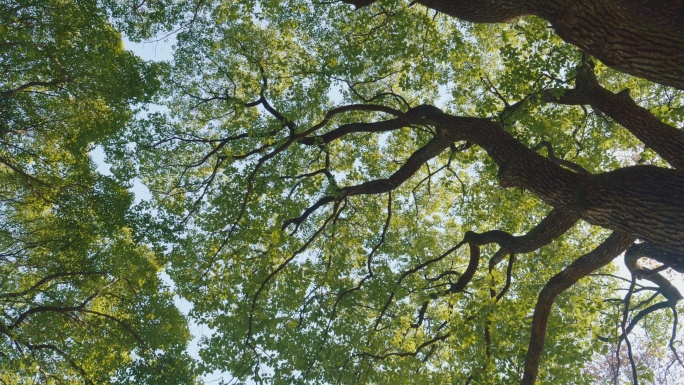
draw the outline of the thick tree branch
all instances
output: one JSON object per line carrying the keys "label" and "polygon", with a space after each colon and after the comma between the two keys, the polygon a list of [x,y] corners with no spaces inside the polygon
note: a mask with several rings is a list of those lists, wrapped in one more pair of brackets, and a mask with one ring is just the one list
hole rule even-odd
{"label": "thick tree branch", "polygon": [[346,135],[353,133],[358,133],[362,132],[369,133],[377,133],[395,130],[406,126],[406,122],[402,119],[392,119],[392,120],[370,123],[361,122],[341,125],[336,129],[324,134],[318,136],[302,138],[301,143],[308,145],[316,145],[329,143]]}
{"label": "thick tree branch", "polygon": [[[504,23],[525,15],[536,15],[550,22],[560,37],[612,67],[623,72],[684,90],[684,36],[681,32],[684,28],[684,4],[677,0],[664,0],[659,2],[596,0],[487,0],[483,1],[469,0],[418,0],[420,4],[456,18],[477,23]],[[342,0],[359,8],[372,4],[375,0]]]}
{"label": "thick tree branch", "polygon": [[544,148],[547,150],[548,158],[553,162],[561,166],[565,167],[574,171],[580,174],[584,174],[589,175],[590,173],[580,165],[564,159],[558,158],[555,154],[555,152],[551,143],[547,141],[543,141],[533,148],[534,151],[538,151],[539,149]]}
{"label": "thick tree branch", "polygon": [[[641,242],[630,247],[628,255],[626,255],[626,263],[629,269],[633,268],[635,273],[639,272],[636,267],[636,261],[640,258],[644,257],[652,259],[663,264],[665,268],[671,268],[680,273],[684,273],[684,254],[681,253],[669,252],[648,242]],[[644,276],[650,276],[652,272],[657,272],[655,269],[648,273],[640,273]]]}
{"label": "thick tree branch", "polygon": [[564,91],[561,97],[557,98],[546,92],[542,97],[543,101],[572,105],[578,105],[589,104],[596,110],[610,117],[628,130],[648,147],[652,149],[666,161],[676,168],[684,170],[684,154],[682,150],[684,146],[684,131],[680,130],[661,121],[649,111],[638,105],[630,96],[627,89],[618,93],[613,93],[600,85],[593,71],[591,63],[584,63],[579,69],[579,73],[576,82],[576,88]]}
{"label": "thick tree branch", "polygon": [[[476,273],[480,258],[480,251],[479,246],[473,243],[468,243],[470,251],[470,256],[469,263],[466,269],[463,273],[459,278],[456,283],[452,284],[447,291],[448,294],[463,292],[468,283],[470,282]],[[468,239],[468,234],[473,234],[469,232],[466,235],[465,239]]]}
{"label": "thick tree branch", "polygon": [[573,285],[580,279],[607,264],[624,251],[635,241],[634,237],[615,232],[595,249],[579,258],[562,271],[549,280],[540,293],[534,313],[530,340],[524,370],[522,385],[533,385],[537,377],[539,362],[543,349],[549,315],[553,304],[557,296],[565,290]]}
{"label": "thick tree branch", "polygon": [[[627,251],[624,258],[626,266],[633,276],[633,279],[645,279],[653,283],[658,286],[658,293],[662,295],[666,300],[652,305],[647,308],[640,311],[625,328],[621,339],[625,338],[638,323],[643,318],[647,315],[660,309],[671,307],[676,313],[676,305],[683,297],[677,288],[666,278],[659,273],[657,269],[640,268],[637,261],[642,258],[651,258],[655,259],[654,256],[662,256],[662,252],[651,245],[642,243],[633,245]],[[625,300],[625,307],[629,306],[628,300],[629,294]]]}
{"label": "thick tree branch", "polygon": [[469,232],[466,239],[470,242],[479,245],[483,245],[491,243],[497,243],[504,250],[504,254],[511,253],[527,253],[535,251],[549,244],[555,239],[559,237],[565,233],[576,224],[579,218],[573,214],[557,209],[553,209],[549,213],[542,221],[527,233],[521,236],[514,236],[506,232],[499,230],[492,230],[480,234]]}
{"label": "thick tree branch", "polygon": [[[592,224],[636,236],[641,239],[650,241],[666,250],[684,253],[684,208],[680,198],[684,193],[684,172],[650,166],[635,166],[595,175],[580,174],[564,168],[526,147],[507,132],[497,123],[487,119],[451,116],[432,106],[424,105],[410,109],[403,117],[407,125],[414,124],[430,125],[436,128],[436,133],[427,144],[412,154],[400,169],[388,178],[343,188],[340,193],[346,196],[384,193],[397,187],[413,175],[424,163],[438,155],[453,143],[459,141],[471,142],[483,148],[499,166],[499,181],[502,187],[520,187],[530,191],[546,203],[562,211],[574,214]],[[331,202],[333,198],[324,198]]]}

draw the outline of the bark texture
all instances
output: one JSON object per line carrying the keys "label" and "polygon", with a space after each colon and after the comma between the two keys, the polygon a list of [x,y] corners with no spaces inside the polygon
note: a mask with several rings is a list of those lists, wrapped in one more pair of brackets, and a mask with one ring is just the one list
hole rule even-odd
{"label": "bark texture", "polygon": [[549,21],[553,26],[560,37],[599,59],[607,65],[623,72],[684,90],[684,26],[681,15],[684,15],[684,2],[676,0],[654,1],[627,0],[555,0],[553,1],[540,1],[535,14]]}
{"label": "bark texture", "polygon": [[489,119],[453,116],[445,113],[433,106],[425,105],[413,108],[398,118],[380,122],[359,124],[354,130],[347,124],[316,139],[311,137],[300,140],[304,144],[334,140],[352,132],[376,132],[407,127],[413,124],[432,125],[436,130],[436,134],[429,142],[412,154],[400,168],[387,178],[341,188],[339,196],[326,196],[306,210],[303,215],[286,223],[299,223],[320,207],[337,200],[342,196],[364,195],[385,193],[394,189],[410,178],[429,160],[437,156],[456,142],[468,142],[481,146],[499,166],[499,182],[502,187],[519,187],[528,190],[552,207],[583,219],[590,223],[647,241],[662,250],[677,254],[684,254],[684,205],[681,199],[684,194],[684,171],[650,166],[633,166],[599,174],[579,173],[568,169],[534,152],[512,136],[499,124]]}
{"label": "bark texture", "polygon": [[[353,132],[383,132],[413,125],[429,125],[436,129],[434,137],[420,149],[416,150],[396,172],[387,178],[341,188],[342,196],[385,193],[394,189],[409,179],[427,162],[458,142],[466,142],[480,146],[499,167],[498,179],[501,187],[518,187],[528,190],[554,209],[544,221],[527,235],[518,238],[497,229],[480,234],[468,232],[463,242],[470,245],[472,259],[460,280],[447,291],[447,295],[462,292],[475,273],[480,259],[479,245],[498,242],[501,250],[489,260],[492,267],[505,255],[536,250],[565,232],[580,218],[593,225],[613,230],[613,234],[597,248],[578,259],[551,279],[540,292],[535,311],[522,383],[532,385],[536,381],[550,312],[556,297],[583,277],[608,263],[628,248],[632,259],[645,255],[679,271],[684,270],[684,132],[662,122],[647,110],[636,104],[627,90],[615,94],[598,84],[590,63],[583,63],[578,73],[575,89],[566,89],[559,99],[557,91],[541,94],[544,101],[565,104],[588,105],[619,123],[671,165],[673,169],[645,166],[628,167],[598,174],[563,165],[549,150],[550,158],[541,156],[510,135],[500,124],[488,119],[453,116],[427,105],[416,107],[387,121],[344,125],[322,135],[303,138],[300,143],[307,145],[331,142]],[[684,90],[684,0],[614,0],[417,0],[420,4],[456,18],[478,23],[507,22],[522,16],[535,15],[549,21],[560,37],[617,70]],[[319,207],[340,200],[339,195],[321,198],[299,217],[288,222],[298,224]],[[648,277],[664,291],[670,290],[666,279],[654,273]],[[374,0],[343,0],[360,8],[372,4]],[[667,305],[673,307],[682,297],[677,293],[669,295]],[[658,304],[639,313],[636,319],[663,306]],[[486,327],[485,337],[488,349],[492,339]],[[638,238],[643,243],[633,244]]]}
{"label": "bark texture", "polygon": [[[419,0],[420,4],[456,18],[473,22],[485,23],[506,22],[521,16],[536,15],[550,22],[559,36],[615,69],[662,84],[684,89],[684,15],[684,2],[676,0],[651,1],[643,0],[514,0]],[[359,7],[371,4],[373,0],[345,0]]]}
{"label": "bark texture", "polygon": [[684,194],[684,171],[649,166],[634,166],[599,174],[579,174],[564,168],[543,157],[524,146],[495,122],[484,119],[457,117],[445,114],[435,108],[426,120],[445,133],[450,141],[469,141],[485,149],[489,155],[500,167],[499,180],[502,187],[519,187],[529,190],[554,208],[571,212],[592,224],[633,236],[652,243],[660,248],[680,254],[684,253],[684,205],[681,199]]}
{"label": "bark texture", "polygon": [[[435,260],[439,260],[466,242],[470,246],[471,258],[467,269],[444,295],[463,292],[476,272],[480,259],[480,244],[498,243],[501,250],[490,259],[490,266],[497,264],[505,254],[524,253],[539,249],[567,231],[580,218],[592,224],[613,230],[613,235],[596,249],[581,257],[551,279],[540,293],[535,311],[524,375],[523,384],[533,384],[536,379],[550,311],[556,297],[583,277],[608,263],[625,250],[637,239],[645,241],[634,249],[680,271],[684,271],[684,205],[681,198],[684,194],[684,170],[650,166],[632,166],[598,174],[566,168],[553,157],[545,158],[513,137],[498,123],[490,119],[455,116],[443,112],[434,106],[424,105],[409,109],[406,113],[394,112],[395,118],[377,122],[344,124],[324,134],[302,137],[298,141],[305,146],[331,142],[353,133],[379,133],[417,125],[428,125],[435,129],[433,138],[416,151],[389,177],[340,188],[337,194],[324,197],[307,209],[300,217],[287,221],[284,226],[298,225],[320,207],[353,196],[385,193],[393,190],[415,175],[425,163],[460,141],[480,146],[499,167],[498,179],[501,187],[518,187],[526,189],[554,208],[542,222],[526,235],[517,237],[502,231],[494,230],[479,234],[467,231],[463,242]],[[616,119],[675,166],[684,165],[684,155],[669,143],[680,140],[681,133],[673,127],[660,124],[655,117],[629,99],[601,88],[588,71],[584,80],[579,80],[576,88],[567,91],[560,100],[546,100],[571,104],[590,104]],[[419,314],[424,314],[427,302]],[[663,138],[654,137],[661,133]]]}

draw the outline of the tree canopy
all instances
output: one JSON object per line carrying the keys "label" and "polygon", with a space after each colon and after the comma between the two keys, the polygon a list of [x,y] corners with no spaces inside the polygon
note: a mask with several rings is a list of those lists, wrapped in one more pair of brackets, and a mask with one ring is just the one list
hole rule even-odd
{"label": "tree canopy", "polygon": [[157,275],[163,266],[151,248],[142,242],[130,208],[134,200],[126,185],[97,172],[89,153],[98,142],[121,134],[141,103],[148,102],[159,87],[159,66],[144,62],[123,48],[120,34],[112,25],[105,11],[94,2],[30,1],[4,1],[0,7],[0,167],[0,382],[5,384],[64,383],[165,383],[170,374],[181,380],[195,378],[191,360],[184,350],[190,334],[183,316],[174,305],[170,291]]}
{"label": "tree canopy", "polygon": [[[684,13],[680,2],[608,1],[308,1],[80,2],[17,0],[0,8],[0,62],[4,75],[0,91],[0,168],[3,230],[0,235],[2,366],[6,382],[68,382],[195,383],[203,373],[225,372],[231,382],[296,383],[440,383],[475,384],[593,383],[609,376],[587,364],[591,357],[611,354],[614,378],[646,383],[667,377],[648,364],[659,354],[678,366],[681,345],[678,330],[679,291],[670,281],[684,271],[684,56]],[[121,32],[134,40],[175,35],[172,61],[148,64],[122,47]],[[187,355],[189,320],[211,330],[199,340],[198,358]],[[95,145],[104,148],[113,175],[99,175],[89,155]],[[134,204],[129,188],[137,177],[151,190],[150,198]],[[192,304],[186,317],[173,305],[174,294]],[[613,261],[623,261],[629,276],[620,278]],[[648,349],[636,347],[638,333],[647,334]]]}

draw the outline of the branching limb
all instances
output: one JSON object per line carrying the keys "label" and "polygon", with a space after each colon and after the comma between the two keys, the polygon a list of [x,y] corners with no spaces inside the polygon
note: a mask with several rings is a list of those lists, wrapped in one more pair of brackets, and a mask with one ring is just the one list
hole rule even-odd
{"label": "branching limb", "polygon": [[512,270],[515,260],[515,254],[511,253],[509,258],[509,262],[507,267],[506,276],[506,281],[504,286],[500,292],[498,294],[495,299],[495,302],[498,302],[506,293],[510,287],[511,282],[512,278]]}
{"label": "branching limb", "polygon": [[575,215],[562,210],[552,209],[546,217],[536,226],[526,234],[521,236],[514,236],[504,231],[498,230],[492,230],[480,234],[469,232],[469,241],[478,245],[483,245],[491,243],[496,243],[502,248],[497,254],[498,257],[489,263],[496,265],[505,254],[516,253],[527,253],[535,251],[549,244],[555,239],[564,234],[578,222],[579,218]]}
{"label": "branching limb", "polygon": [[309,247],[326,228],[328,224],[340,215],[339,204],[337,204],[332,212],[314,234],[297,250],[280,264],[270,273],[266,277],[260,284],[257,290],[251,300],[251,307],[249,315],[247,337],[246,335],[245,342],[246,346],[251,347],[253,350],[257,348],[253,344],[253,336],[254,318],[258,300],[262,292],[273,278],[286,268],[289,263],[296,257],[309,248]]}
{"label": "branching limb", "polygon": [[336,317],[339,304],[346,296],[361,289],[364,284],[369,280],[373,278],[374,274],[372,268],[372,261],[379,249],[384,243],[390,224],[392,216],[392,194],[391,191],[388,195],[387,215],[385,223],[382,230],[379,241],[375,244],[368,255],[366,263],[367,273],[355,286],[341,292],[337,297],[333,306],[327,323],[323,333],[323,337],[318,349],[315,360],[309,363],[310,369],[315,363],[319,354],[324,348],[328,338],[330,329],[333,321]]}
{"label": "branching limb", "polygon": [[[677,360],[682,363],[673,345],[676,334],[677,312],[676,305],[683,297],[677,288],[666,278],[659,273],[660,268],[650,269],[638,266],[638,260],[642,258],[649,258],[657,260],[660,262],[669,262],[681,268],[681,262],[679,258],[673,258],[672,253],[664,252],[650,244],[646,243],[632,245],[625,254],[625,263],[628,269],[632,274],[632,279],[633,283],[624,300],[625,304],[625,313],[622,324],[622,334],[619,341],[624,340],[629,345],[628,335],[639,322],[646,316],[658,310],[668,308],[672,309],[674,320],[675,320],[669,345]],[[634,284],[637,279],[645,279],[653,283],[658,286],[657,293],[662,294],[665,300],[652,305],[642,310],[633,317],[627,326],[627,314],[631,295],[634,291]],[[664,255],[669,258],[663,258]],[[666,263],[664,266],[669,267]]]}
{"label": "branching limb", "polygon": [[324,144],[329,143],[346,135],[363,132],[368,133],[380,133],[399,129],[406,126],[406,122],[402,119],[399,118],[390,120],[370,123],[361,122],[357,123],[345,124],[325,134],[319,136],[302,138],[302,143],[308,145]]}
{"label": "branching limb", "polygon": [[661,293],[673,307],[676,302],[677,302],[683,298],[678,289],[666,278],[656,271],[642,267],[640,268],[637,263],[640,258],[650,258],[654,255],[648,252],[654,250],[647,244],[641,243],[630,247],[625,254],[625,263],[629,271],[638,279],[645,279],[653,283],[658,286]]}
{"label": "branching limb", "polygon": [[[313,205],[306,209],[299,217],[288,220],[283,225],[284,229],[293,223],[296,229],[310,215],[318,209],[323,206],[338,200],[342,197],[347,197],[357,195],[374,195],[389,192],[397,188],[412,176],[428,161],[441,153],[448,148],[453,142],[448,141],[441,135],[435,135],[428,143],[414,152],[405,162],[400,168],[387,178],[370,181],[353,186],[350,186],[339,189],[334,196],[330,195],[324,197],[320,199]],[[380,122],[378,123],[370,123],[367,125],[378,127],[387,122]],[[408,123],[396,120],[400,125],[404,126]]]}
{"label": "branching limb", "polygon": [[[510,286],[514,257],[514,253],[525,253],[534,251],[546,245],[569,230],[578,220],[576,216],[557,210],[552,210],[537,226],[523,236],[513,236],[503,231],[497,230],[490,231],[480,234],[470,231],[466,233],[462,242],[438,257],[427,261],[407,271],[401,276],[396,285],[398,286],[407,276],[441,260],[464,244],[468,244],[470,249],[470,256],[468,265],[465,271],[461,274],[454,271],[446,271],[434,278],[425,278],[429,281],[437,281],[447,276],[458,276],[457,282],[450,284],[449,288],[440,295],[448,295],[463,292],[476,273],[480,259],[480,246],[491,243],[498,243],[501,247],[500,251],[490,261],[490,271],[498,261],[494,261],[500,253],[511,255],[507,270],[506,284],[500,293],[491,295],[497,301],[501,299]],[[381,320],[394,297],[394,290],[388,299],[375,324],[376,331]],[[425,302],[419,314],[419,325],[421,316],[425,312],[428,302]]]}
{"label": "branching limb", "polygon": [[439,256],[419,264],[406,271],[400,276],[395,285],[395,289],[390,294],[374,324],[373,330],[378,331],[382,330],[380,324],[394,298],[397,287],[409,276],[421,270],[434,263],[436,263],[442,260],[465,244],[466,244],[465,239]]}
{"label": "branching limb", "polygon": [[590,105],[596,110],[608,116],[627,129],[648,147],[652,149],[672,166],[678,169],[684,169],[684,155],[681,150],[684,146],[684,131],[678,129],[662,122],[648,110],[636,104],[629,94],[629,90],[625,90],[618,93],[613,93],[600,85],[594,73],[591,63],[585,63],[580,67],[575,89],[564,90],[560,92],[561,96],[557,98],[548,91],[542,96],[542,100],[555,103],[573,105]]}
{"label": "branching limb", "polygon": [[[680,273],[684,273],[684,254],[674,252],[660,248],[649,242],[643,242],[638,244],[633,245],[629,250],[628,256],[626,255],[625,263],[636,272],[639,270],[636,264],[637,259],[644,257],[652,259],[663,264],[664,268],[671,268]],[[653,270],[646,272],[645,270],[643,273],[651,274],[657,271]]]}
{"label": "branching limb", "polygon": [[[452,284],[449,288],[445,294],[449,294],[463,292],[468,283],[470,282],[476,273],[480,258],[480,250],[478,245],[473,243],[468,243],[470,251],[470,257],[468,266],[464,272],[459,278],[456,283]],[[465,239],[468,239],[468,233],[466,233]]]}
{"label": "branching limb", "polygon": [[436,336],[424,342],[417,347],[415,351],[401,352],[392,352],[384,354],[378,354],[380,355],[365,352],[357,355],[362,357],[365,356],[380,360],[393,356],[401,357],[414,356],[418,355],[421,351],[430,346],[441,341],[445,340],[451,336],[451,331],[443,334]]}
{"label": "branching limb", "polygon": [[0,298],[15,298],[26,295],[31,292],[39,289],[40,287],[53,281],[61,278],[77,276],[104,275],[104,272],[92,272],[84,271],[82,272],[69,272],[57,273],[49,275],[44,277],[28,288],[24,290],[18,292],[0,293]]}
{"label": "branching limb", "polygon": [[34,88],[47,88],[59,86],[66,83],[68,79],[55,79],[55,80],[44,82],[46,81],[36,81],[28,82],[16,88],[2,92],[0,93],[0,97],[9,98],[14,97],[18,94],[27,90]]}
{"label": "branching limb", "polygon": [[638,383],[638,375],[632,349],[631,341],[629,339],[626,329],[629,316],[629,307],[636,283],[636,277],[633,273],[630,286],[623,301],[624,304],[622,314],[622,319],[620,323],[620,328],[622,332],[616,348],[616,360],[615,379],[618,375],[621,362],[620,354],[622,341],[625,342],[627,349],[627,355],[629,360],[632,373],[631,374],[632,380],[636,383]]}
{"label": "branching limb", "polygon": [[81,376],[84,382],[89,385],[94,385],[94,382],[89,378],[88,374],[84,368],[76,363],[73,359],[71,359],[65,351],[56,346],[52,344],[32,344],[28,343],[24,345],[25,347],[32,351],[41,350],[49,350],[57,354],[69,362],[69,363]]}

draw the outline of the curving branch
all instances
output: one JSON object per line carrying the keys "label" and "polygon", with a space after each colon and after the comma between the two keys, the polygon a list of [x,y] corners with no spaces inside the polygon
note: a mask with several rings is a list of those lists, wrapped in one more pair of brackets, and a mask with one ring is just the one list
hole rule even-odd
{"label": "curving branch", "polygon": [[66,352],[58,347],[52,344],[34,344],[28,343],[23,345],[31,351],[42,350],[49,350],[57,354],[69,362],[70,366],[76,370],[81,376],[85,384],[94,385],[94,382],[90,378],[88,374],[85,369],[68,356]]}
{"label": "curving branch", "polygon": [[[396,292],[396,289],[408,276],[424,269],[428,266],[442,260],[457,250],[467,242],[464,240],[440,255],[417,265],[408,270],[404,271],[397,281],[394,286],[395,287],[390,294],[374,323],[373,330],[377,332],[382,330],[380,324],[393,300]],[[446,295],[450,292],[448,291],[442,294]],[[479,260],[479,252],[477,257]],[[454,272],[454,275],[459,274]]]}
{"label": "curving branch", "polygon": [[18,292],[0,293],[0,298],[15,298],[23,296],[29,294],[30,292],[38,290],[40,287],[53,281],[61,278],[77,276],[104,275],[104,272],[92,271],[83,271],[81,272],[64,272],[52,274],[44,277],[29,287],[23,290]]}
{"label": "curving branch", "polygon": [[[366,263],[367,273],[355,286],[342,291],[337,295],[324,330],[322,339],[320,343],[314,359],[308,364],[309,370],[314,366],[318,359],[318,356],[324,348],[330,334],[330,330],[333,321],[337,315],[337,310],[340,303],[346,296],[361,289],[364,284],[373,278],[374,274],[372,268],[373,259],[381,246],[383,245],[389,228],[392,216],[392,195],[391,191],[388,195],[387,214],[385,223],[378,241],[373,247],[367,257]],[[300,325],[301,323],[301,316],[300,318]],[[306,374],[308,375],[308,370]]]}
{"label": "curving branch", "polygon": [[[633,268],[635,272],[637,272],[636,261],[640,258],[649,258],[663,264],[660,269],[671,268],[680,273],[684,273],[684,253],[679,253],[666,250],[649,242],[643,242],[638,244],[633,245],[629,250],[628,256],[625,257],[628,268]],[[657,272],[656,270],[649,271],[646,275],[650,276],[652,272]]]}
{"label": "curving branch", "polygon": [[[541,222],[526,234],[522,236],[513,236],[503,231],[497,230],[490,231],[480,234],[470,231],[466,232],[462,241],[439,256],[419,264],[403,273],[395,284],[396,289],[408,276],[422,270],[428,266],[442,260],[465,244],[469,245],[470,253],[468,265],[463,273],[452,271],[446,271],[434,278],[426,278],[427,281],[434,282],[448,276],[458,276],[456,282],[450,284],[448,289],[439,294],[433,294],[432,298],[463,292],[474,276],[477,271],[481,256],[479,246],[491,243],[498,243],[501,248],[500,252],[512,254],[507,269],[507,279],[503,290],[496,296],[496,301],[503,297],[510,285],[514,253],[526,253],[534,251],[548,244],[569,230],[579,220],[576,216],[557,210],[552,210]],[[395,289],[390,294],[373,326],[375,331],[381,330],[379,326],[383,317],[394,299]],[[421,323],[430,301],[426,301],[419,312],[418,321],[414,323],[416,328]],[[489,268],[493,267],[491,260]]]}
{"label": "curving branch", "polygon": [[654,249],[647,244],[642,243],[633,245],[626,251],[624,259],[625,264],[630,272],[638,279],[645,279],[657,285],[661,293],[673,307],[676,302],[683,298],[679,291],[669,280],[658,273],[656,269],[652,270],[638,266],[638,260],[642,258],[652,258],[658,260],[653,257],[658,255],[658,253],[653,253]]}
{"label": "curving branch", "polygon": [[580,279],[611,262],[616,257],[630,246],[635,241],[634,237],[616,232],[613,232],[607,239],[592,251],[580,257],[562,271],[549,280],[540,293],[534,312],[531,331],[531,336],[525,363],[522,385],[534,385],[537,376],[539,364],[544,345],[548,320],[552,305],[559,294],[576,283]]}
{"label": "curving branch", "polygon": [[[468,243],[470,251],[470,256],[469,263],[466,269],[456,282],[450,286],[446,293],[450,294],[455,293],[463,292],[468,283],[470,282],[476,273],[480,258],[480,250],[478,245],[474,243]],[[466,234],[465,239],[468,239],[468,235],[474,233],[470,232]]]}
{"label": "curving branch", "polygon": [[[437,134],[426,144],[414,152],[404,163],[400,168],[387,178],[370,181],[352,186],[343,187],[336,191],[334,195],[329,195],[321,198],[315,203],[304,211],[299,217],[290,219],[283,223],[283,228],[287,228],[290,224],[295,224],[295,229],[314,212],[319,208],[342,198],[357,195],[372,195],[390,192],[400,186],[411,177],[428,161],[437,156],[450,147],[453,142],[446,139],[444,135]],[[391,126],[398,128],[407,126],[410,122],[405,119],[395,119],[389,121]],[[380,127],[384,130],[388,126],[387,121],[373,123],[366,123],[362,125],[370,130],[374,128]],[[352,125],[346,125],[339,128],[346,130],[341,134],[337,131],[333,131],[332,139],[336,139],[352,132],[359,132],[357,131],[346,131]]]}
{"label": "curving branch", "polygon": [[499,245],[500,249],[490,258],[489,263],[490,272],[507,254],[525,253],[529,253],[537,250],[549,244],[554,240],[564,234],[574,226],[579,219],[576,215],[557,209],[553,209],[540,223],[523,236],[514,236],[502,230],[492,230],[482,233],[467,232],[466,235],[469,242],[481,246],[487,244],[495,243]]}
{"label": "curving branch", "polygon": [[265,289],[271,280],[287,267],[290,262],[299,255],[308,249],[311,244],[323,233],[329,223],[337,218],[340,213],[339,204],[334,208],[332,213],[328,216],[324,222],[309,238],[304,244],[281,263],[263,279],[251,300],[251,306],[248,319],[248,328],[247,335],[245,339],[245,345],[255,350],[256,348],[253,344],[253,336],[254,318],[257,306],[257,302],[261,294]]}
{"label": "curving branch", "polygon": [[623,301],[624,305],[622,313],[622,319],[620,323],[620,328],[622,332],[621,337],[618,341],[615,354],[617,367],[615,371],[617,377],[621,362],[620,358],[621,344],[623,340],[627,348],[627,356],[630,363],[631,373],[632,380],[638,385],[638,375],[634,358],[631,342],[628,337],[626,330],[629,314],[629,306],[636,282],[636,276],[632,275],[630,286]]}
{"label": "curving branch", "polygon": [[[684,298],[677,288],[666,278],[658,272],[664,267],[670,267],[666,264],[660,268],[650,269],[638,266],[638,261],[642,258],[650,258],[658,261],[662,261],[662,252],[648,243],[633,244],[627,251],[624,256],[625,264],[633,277],[633,283],[638,279],[645,279],[658,286],[656,294],[661,294],[666,300],[649,306],[635,315],[627,325],[623,325],[623,332],[620,337],[620,341],[625,340],[627,343],[627,337],[636,325],[646,316],[658,310],[663,309],[670,308],[676,317],[677,312],[676,308],[676,304]],[[633,284],[630,289],[625,298],[625,312],[629,312],[629,300],[634,289]],[[673,333],[672,342],[674,339],[675,329],[673,329]],[[622,323],[626,324],[626,318]],[[664,253],[669,255],[672,253]]]}
{"label": "curving branch", "polygon": [[19,327],[25,322],[27,318],[35,314],[46,312],[53,312],[61,314],[66,314],[74,312],[84,312],[88,303],[98,296],[99,292],[96,293],[88,297],[77,306],[51,306],[45,305],[33,307],[20,314],[15,320],[13,324],[8,326],[7,329],[11,331]]}
{"label": "curving branch", "polygon": [[0,93],[0,97],[9,98],[15,97],[16,95],[25,91],[30,90],[34,88],[45,88],[56,87],[66,83],[68,79],[58,79],[50,81],[34,81],[28,82],[16,88],[10,90],[4,91]]}
{"label": "curving branch", "polygon": [[[679,199],[684,192],[684,174],[675,170],[646,166],[629,167],[599,174],[578,173],[563,167],[529,149],[507,132],[500,124],[488,119],[453,116],[445,113],[433,106],[423,105],[411,109],[402,116],[406,126],[415,125],[428,125],[436,128],[433,138],[425,145],[414,152],[396,172],[386,179],[375,180],[343,188],[337,193],[341,196],[366,195],[384,193],[395,189],[413,175],[429,160],[437,156],[456,142],[468,142],[480,146],[499,166],[499,182],[502,187],[519,187],[528,190],[548,204],[570,215],[574,215],[594,225],[632,235],[657,245],[665,250],[684,253],[684,207]],[[327,196],[322,204],[333,202],[333,197]],[[368,125],[383,126],[387,122],[375,122]]]}
{"label": "curving branch", "polygon": [[406,122],[401,118],[379,122],[369,123],[361,122],[341,125],[336,129],[324,134],[318,136],[302,138],[301,143],[308,145],[317,145],[329,143],[346,135],[353,133],[358,133],[362,132],[369,133],[380,133],[399,129],[406,126]]}
{"label": "curving branch", "polygon": [[[362,357],[366,356],[375,359],[380,360],[385,359],[389,357],[395,356],[399,357],[416,356],[423,350],[428,347],[434,344],[445,340],[451,336],[452,332],[448,332],[443,334],[439,334],[429,340],[426,341],[419,345],[414,351],[398,352],[393,352],[382,354],[374,354],[367,352],[360,353],[351,357]],[[442,330],[447,323],[445,320],[437,329]]]}

